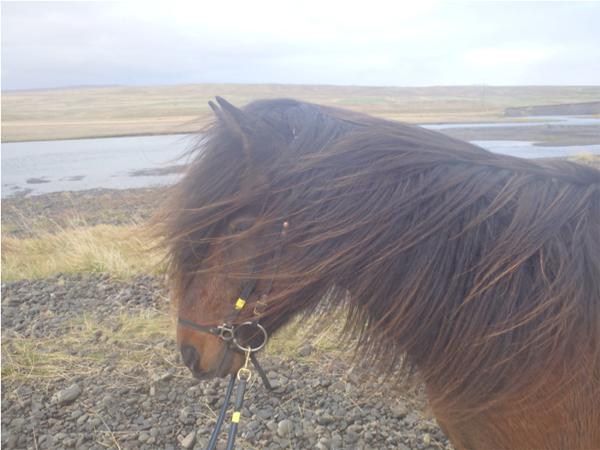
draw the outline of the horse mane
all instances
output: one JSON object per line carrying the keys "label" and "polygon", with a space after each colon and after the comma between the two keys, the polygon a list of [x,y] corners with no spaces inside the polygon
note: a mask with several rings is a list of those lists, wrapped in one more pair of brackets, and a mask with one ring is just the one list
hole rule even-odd
{"label": "horse mane", "polygon": [[[154,220],[169,252],[170,278],[175,298],[184,296],[192,277],[201,270],[210,244],[230,245],[237,239],[268,235],[277,221],[287,219],[291,227],[283,240],[284,250],[275,278],[280,289],[270,297],[265,317],[261,321],[276,328],[293,313],[323,305],[345,305],[348,329],[356,333],[358,354],[388,372],[410,374],[417,370],[441,400],[471,412],[491,406],[501,397],[518,400],[522,392],[542,386],[546,376],[599,379],[600,356],[600,171],[566,161],[536,161],[495,154],[468,143],[412,125],[383,120],[353,112],[286,99],[254,101],[240,110],[222,101],[217,120],[202,132],[185,177],[170,190],[169,198]],[[239,236],[218,237],[218,230],[232,217],[250,207],[259,212],[257,223]],[[279,242],[264,244],[256,253],[272,253]],[[325,314],[321,320],[339,320]],[[228,270],[217,266],[208,270]]]}

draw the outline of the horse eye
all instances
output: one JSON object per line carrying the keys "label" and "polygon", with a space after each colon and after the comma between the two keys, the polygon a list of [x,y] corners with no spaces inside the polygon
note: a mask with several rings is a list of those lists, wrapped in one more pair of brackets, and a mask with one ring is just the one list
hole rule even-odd
{"label": "horse eye", "polygon": [[240,222],[236,224],[233,230],[233,232],[234,234],[239,233],[246,231],[252,227],[252,222],[248,222],[244,221],[245,222]]}

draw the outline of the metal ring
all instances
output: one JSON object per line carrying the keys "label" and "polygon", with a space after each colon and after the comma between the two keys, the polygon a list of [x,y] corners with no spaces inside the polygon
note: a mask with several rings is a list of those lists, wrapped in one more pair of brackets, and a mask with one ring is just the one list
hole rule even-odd
{"label": "metal ring", "polygon": [[245,381],[249,381],[251,379],[252,375],[252,371],[246,368],[240,368],[236,376],[238,381],[241,381],[241,377],[245,379]]}
{"label": "metal ring", "polygon": [[220,331],[220,337],[227,342],[230,342],[233,338],[234,340],[235,332],[235,327],[230,325],[224,324],[222,326],[218,327]]}
{"label": "metal ring", "polygon": [[238,348],[245,352],[249,349],[240,345],[237,340],[235,336],[240,328],[244,326],[248,326],[248,325],[253,327],[258,328],[262,331],[264,338],[263,342],[259,346],[254,348],[250,348],[250,352],[254,352],[259,350],[265,346],[268,340],[268,335],[264,327],[259,324],[255,324],[251,322],[245,322],[236,326],[234,332],[233,337],[233,341]]}

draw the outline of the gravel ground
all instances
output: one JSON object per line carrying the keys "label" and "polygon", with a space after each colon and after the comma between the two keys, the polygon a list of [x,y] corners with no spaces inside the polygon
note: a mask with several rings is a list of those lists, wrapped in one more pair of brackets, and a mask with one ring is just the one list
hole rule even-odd
{"label": "gravel ground", "polygon": [[[116,339],[122,315],[166,315],[168,307],[159,280],[148,276],[126,282],[115,281],[107,274],[89,274],[68,276],[58,275],[40,280],[22,280],[2,284],[2,350],[3,354],[2,417],[2,448],[58,449],[62,448],[95,449],[113,448],[146,449],[205,448],[227,385],[227,380],[198,381],[192,378],[180,361],[179,352],[173,339]],[[262,356],[263,365],[277,389],[268,393],[259,381],[253,384],[246,396],[237,448],[352,449],[398,449],[450,448],[444,435],[422,411],[426,408],[424,398],[417,393],[406,394],[396,393],[382,380],[363,378],[334,353],[322,353],[319,358]],[[28,350],[40,366],[47,357],[57,361],[55,370],[32,377],[31,369],[15,363],[23,354],[25,341],[36,344]],[[81,335],[81,345],[75,349],[61,346],[68,334]],[[154,353],[146,363],[131,364],[131,352]],[[308,352],[311,345],[302,345],[301,351]]]}
{"label": "gravel ground", "polygon": [[[147,276],[125,281],[114,280],[109,274],[56,275],[43,279],[2,283],[2,371],[1,436],[2,448],[45,449],[159,449],[204,448],[212,431],[229,380],[200,381],[193,379],[182,363],[173,338],[173,327],[161,279]],[[453,448],[428,414],[426,400],[420,391],[399,392],[375,375],[368,376],[347,362],[336,348],[318,351],[314,342],[303,343],[292,355],[272,354],[259,356],[276,389],[269,393],[256,378],[246,395],[236,449],[397,449]],[[128,223],[133,217],[144,218],[151,214],[162,198],[163,190],[143,190],[122,191],[98,190],[16,198],[2,201],[2,222],[13,227],[13,233],[27,235],[33,222],[43,219],[59,222],[75,211],[86,218],[85,224],[108,223]],[[163,320],[163,329],[158,338],[146,333],[123,333],[128,321],[143,316],[149,325],[153,320]],[[226,424],[218,448],[224,448]],[[113,216],[103,213],[110,204],[113,209]]]}

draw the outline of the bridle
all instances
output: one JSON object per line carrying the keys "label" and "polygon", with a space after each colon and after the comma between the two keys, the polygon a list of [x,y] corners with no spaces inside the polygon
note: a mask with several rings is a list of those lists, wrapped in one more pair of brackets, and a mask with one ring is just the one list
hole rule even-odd
{"label": "bridle", "polygon": [[[235,320],[244,307],[259,278],[253,278],[248,281],[236,303],[226,322],[219,326],[203,325],[199,325],[178,315],[178,323],[191,329],[212,334],[221,338],[231,347],[241,351],[245,353],[250,351],[253,364],[257,366],[256,360],[253,354],[264,347],[268,340],[268,335],[263,326],[258,323],[260,317],[264,312],[266,305],[266,299],[270,291],[280,258],[282,251],[282,243],[274,250],[271,266],[271,276],[267,281],[260,296],[258,301],[254,304],[254,320],[235,325]],[[239,330],[244,327],[253,327],[258,329],[262,333],[263,339],[261,344],[253,348],[241,345],[236,335]],[[289,224],[285,219],[277,224],[275,231],[268,239],[267,245],[272,244],[272,241],[286,235]],[[271,254],[265,254],[251,271],[258,273],[262,272],[271,256]],[[269,387],[268,379],[265,376],[262,381]],[[257,368],[260,374],[262,369]]]}
{"label": "bridle", "polygon": [[[223,406],[214,431],[208,446],[206,450],[214,450],[219,432],[236,379],[240,381],[235,402],[230,433],[227,450],[233,449],[237,427],[241,415],[241,411],[246,385],[251,377],[251,372],[248,368],[249,359],[253,363],[266,388],[272,390],[271,385],[266,374],[256,359],[255,353],[266,345],[268,338],[268,334],[264,327],[257,322],[264,312],[266,305],[265,301],[270,291],[281,255],[283,246],[281,243],[272,254],[263,255],[251,272],[261,273],[272,255],[271,270],[271,276],[266,282],[258,301],[254,305],[254,320],[235,325],[235,321],[238,315],[244,307],[259,278],[254,278],[248,281],[236,303],[226,322],[219,326],[199,325],[178,315],[178,323],[191,329],[212,334],[221,338],[232,348],[236,351],[241,351],[245,353],[245,364],[236,374],[232,374]],[[248,346],[244,347],[238,340],[237,333],[242,327],[250,327],[257,328],[262,334],[262,342],[255,347]],[[267,246],[274,240],[286,235],[290,223],[284,220],[277,224],[275,231],[268,239]]]}

